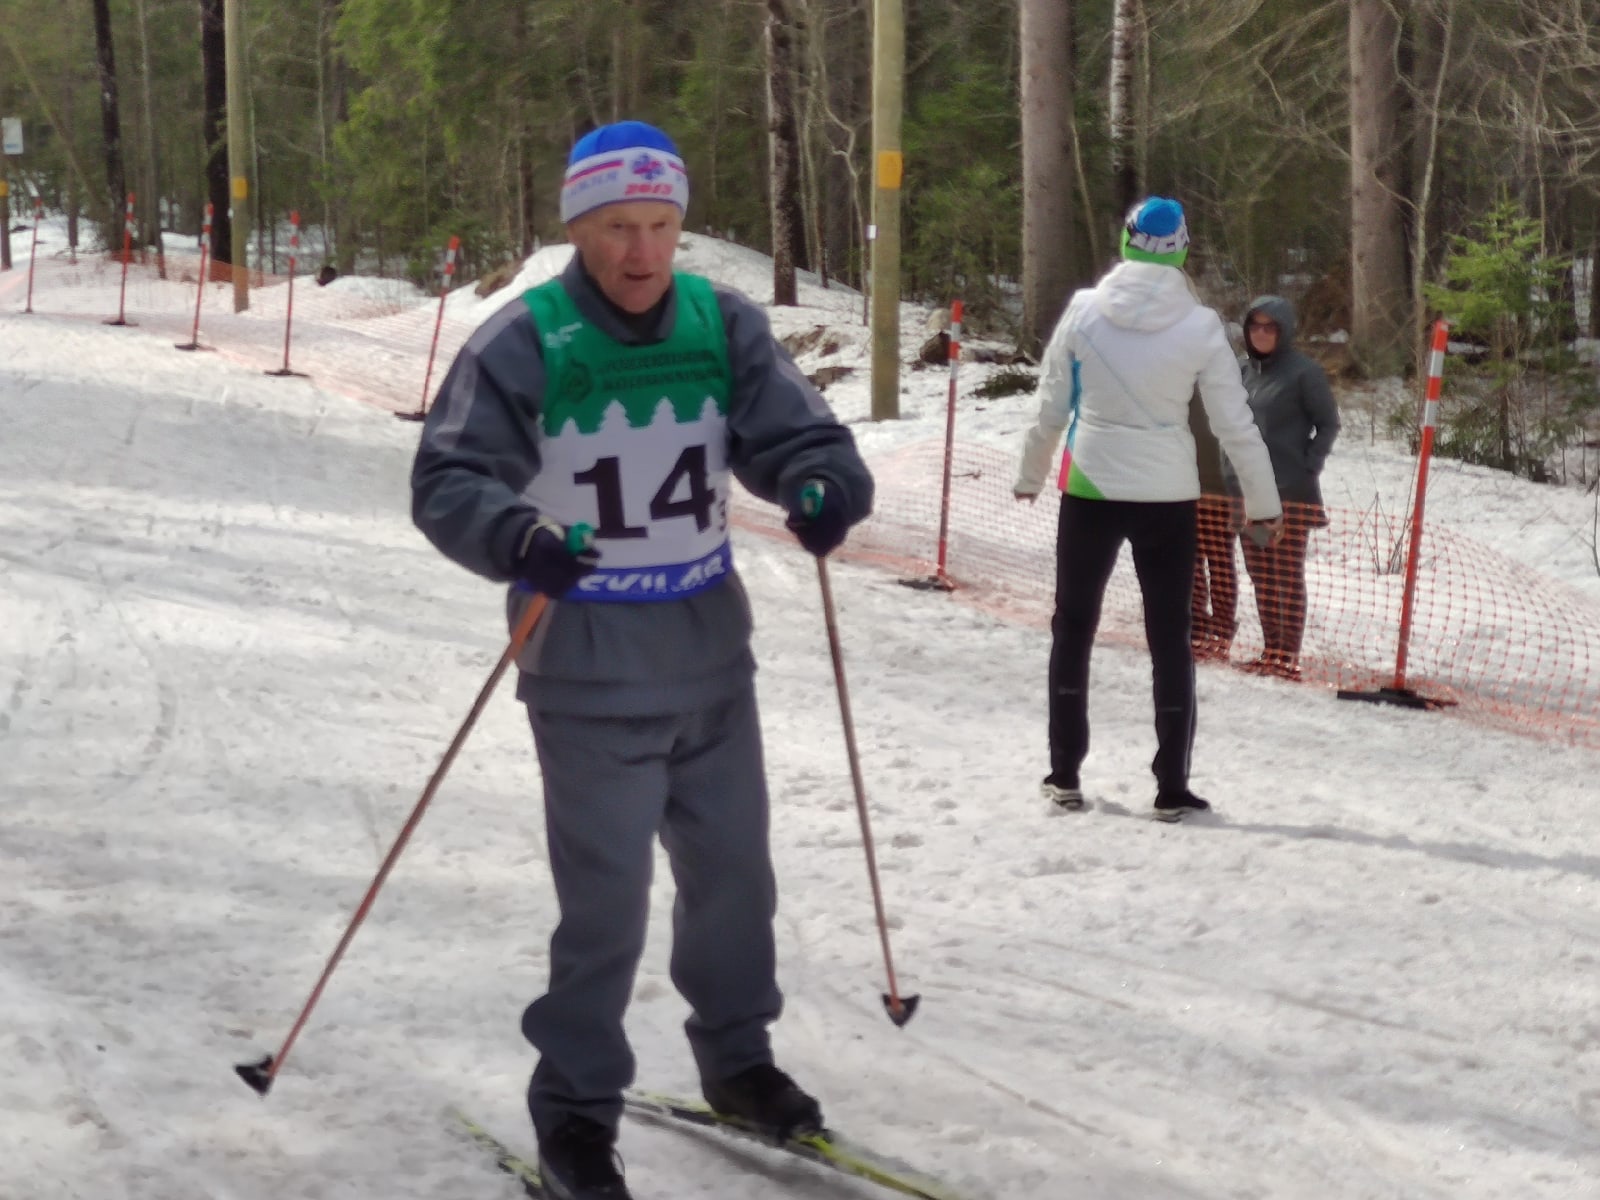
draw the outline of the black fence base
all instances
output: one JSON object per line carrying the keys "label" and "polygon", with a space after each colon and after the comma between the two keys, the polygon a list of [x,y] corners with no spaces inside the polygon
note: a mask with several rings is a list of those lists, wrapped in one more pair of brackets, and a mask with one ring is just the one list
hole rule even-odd
{"label": "black fence base", "polygon": [[930,590],[948,592],[956,591],[956,584],[946,576],[941,574],[934,574],[929,576],[902,578],[897,580],[898,584],[917,590]]}
{"label": "black fence base", "polygon": [[1434,710],[1455,705],[1455,701],[1426,697],[1406,688],[1383,687],[1373,691],[1341,689],[1336,693],[1339,699],[1385,704],[1422,710]]}

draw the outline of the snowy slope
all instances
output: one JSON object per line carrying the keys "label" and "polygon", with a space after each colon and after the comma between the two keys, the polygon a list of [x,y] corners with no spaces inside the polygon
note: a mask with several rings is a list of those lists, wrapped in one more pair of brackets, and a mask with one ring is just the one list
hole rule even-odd
{"label": "snowy slope", "polygon": [[[1215,669],[1202,670],[1196,786],[1226,813],[1219,826],[1167,828],[1147,821],[1152,747],[1146,657],[1111,645],[1097,650],[1087,785],[1098,812],[1053,820],[1039,811],[1046,638],[847,562],[832,568],[900,985],[923,1004],[904,1031],[883,1017],[884,978],[811,561],[787,543],[743,534],[735,552],[754,601],[775,816],[785,1017],[774,1030],[781,1062],[821,1096],[834,1124],[941,1177],[965,1195],[1005,1200],[1589,1198],[1600,1194],[1599,756],[1484,730],[1449,716],[1380,710]],[[521,1095],[532,1060],[517,1019],[540,985],[553,914],[530,737],[508,686],[487,711],[265,1103],[237,1081],[232,1065],[275,1049],[504,642],[498,591],[440,559],[409,526],[407,472],[416,429],[331,391],[170,348],[171,338],[20,310],[16,277],[0,278],[0,1055],[0,1190],[3,1200],[405,1200],[514,1197],[515,1187],[448,1132],[439,1114],[454,1103],[528,1147]],[[1429,513],[1539,563],[1589,596],[1580,498],[1478,471],[1438,470]],[[621,1147],[640,1198],[873,1195],[806,1167],[630,1123]],[[655,924],[630,1019],[644,1082],[673,1091],[694,1086],[666,961],[670,885],[658,881]],[[1328,469],[1332,488],[1403,507],[1408,465],[1398,452],[1351,437]],[[944,376],[907,374],[906,421],[855,427],[873,454],[942,433]],[[962,412],[964,437],[1012,445],[1030,415],[1026,398]],[[838,293],[778,322],[847,324],[859,299]],[[867,412],[864,372],[828,395],[853,422]],[[732,257],[723,268],[761,299],[761,274]]]}

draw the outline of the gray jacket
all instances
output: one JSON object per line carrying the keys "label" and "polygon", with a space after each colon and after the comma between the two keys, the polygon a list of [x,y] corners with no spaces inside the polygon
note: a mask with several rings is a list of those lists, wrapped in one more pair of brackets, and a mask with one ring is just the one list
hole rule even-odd
{"label": "gray jacket", "polygon": [[1241,369],[1252,412],[1268,449],[1279,494],[1284,501],[1322,504],[1319,476],[1341,429],[1338,409],[1324,371],[1316,362],[1294,348],[1295,312],[1289,301],[1277,296],[1261,296],[1252,302],[1245,315],[1245,323],[1257,311],[1276,321],[1280,331],[1275,352],[1263,358],[1256,355],[1246,335],[1245,343],[1247,358]]}
{"label": "gray jacket", "polygon": [[[540,470],[540,419],[545,379],[539,330],[521,297],[508,303],[473,334],[450,367],[424,425],[412,472],[413,521],[438,549],[465,568],[494,581],[513,580],[516,541],[536,512],[522,494]],[[746,686],[755,666],[750,650],[751,614],[743,584],[732,571],[723,584],[685,598],[641,603],[552,602],[520,657],[519,697],[544,711],[603,716],[640,716],[689,711],[720,701]],[[828,501],[843,503],[853,524],[871,513],[874,483],[847,430],[773,337],[765,313],[744,296],[720,286],[715,290],[726,328],[733,389],[727,415],[729,465],[735,478],[762,501],[788,502],[811,477],[826,482]],[[676,292],[670,292],[658,312],[632,320],[605,301],[575,256],[560,280],[585,318],[620,343],[649,344],[662,340],[676,321]],[[515,587],[508,593],[508,614],[513,624],[532,597]]]}

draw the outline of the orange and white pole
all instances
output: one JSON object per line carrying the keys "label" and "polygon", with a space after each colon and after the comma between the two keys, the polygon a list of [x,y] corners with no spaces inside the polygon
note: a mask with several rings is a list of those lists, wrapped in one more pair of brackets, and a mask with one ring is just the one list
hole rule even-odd
{"label": "orange and white pole", "polygon": [[937,566],[934,574],[900,579],[902,585],[921,590],[954,591],[956,586],[947,574],[947,563],[953,458],[953,445],[960,349],[964,306],[959,298],[952,303],[948,344],[949,375],[946,426],[943,458],[939,532],[937,546]]}
{"label": "orange and white pole", "polygon": [[953,462],[953,447],[961,337],[964,311],[963,301],[957,298],[952,305],[948,351],[949,375],[939,535],[935,585],[945,590],[953,590],[954,586],[947,574],[947,557]]}
{"label": "orange and white pole", "polygon": [[291,232],[289,243],[289,264],[283,364],[280,370],[265,372],[270,375],[285,376],[304,374],[290,370],[290,357],[295,273],[299,240],[299,229],[300,217],[298,211],[290,211]]}
{"label": "orange and white pole", "polygon": [[1430,354],[1419,453],[1418,475],[1412,519],[1395,672],[1392,688],[1397,692],[1405,690],[1405,675],[1413,618],[1416,582],[1419,563],[1428,475],[1434,439],[1448,336],[1448,323],[1441,318],[1435,323]]}
{"label": "orange and white pole", "polygon": [[31,301],[33,290],[36,255],[38,242],[39,226],[42,221],[43,211],[43,205],[42,198],[35,198],[35,216],[31,242],[26,302],[24,312],[29,314],[33,312]]}
{"label": "orange and white pole", "polygon": [[200,349],[198,334],[201,306],[207,274],[208,255],[212,231],[214,210],[212,203],[207,203],[204,210],[201,240],[201,252],[195,311],[190,343],[175,345],[180,350],[192,351]]}
{"label": "orange and white pole", "polygon": [[426,414],[431,383],[431,375],[434,364],[445,311],[445,305],[455,271],[460,241],[459,236],[451,236],[448,245],[443,270],[443,278],[439,296],[439,304],[427,364],[419,408],[415,414],[399,414],[401,418],[419,420]]}
{"label": "orange and white pole", "polygon": [[126,285],[129,265],[131,258],[131,245],[134,231],[135,209],[135,193],[129,192],[126,198],[123,247],[122,252],[122,270],[119,294],[119,312],[115,319],[106,321],[107,324],[121,326],[130,324],[125,317],[125,305]]}

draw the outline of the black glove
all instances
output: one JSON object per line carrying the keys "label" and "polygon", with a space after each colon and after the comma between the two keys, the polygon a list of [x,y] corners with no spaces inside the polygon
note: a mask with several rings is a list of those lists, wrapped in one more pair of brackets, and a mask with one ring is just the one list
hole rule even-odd
{"label": "black glove", "polygon": [[543,517],[532,520],[517,542],[518,548],[514,570],[516,575],[535,591],[557,599],[566,594],[584,577],[594,570],[601,555],[593,547],[593,531],[589,526],[580,524],[567,528]]}
{"label": "black glove", "polygon": [[817,558],[825,557],[844,542],[850,524],[843,502],[835,495],[830,496],[824,481],[810,478],[799,490],[788,510],[787,528],[794,532],[802,547]]}

